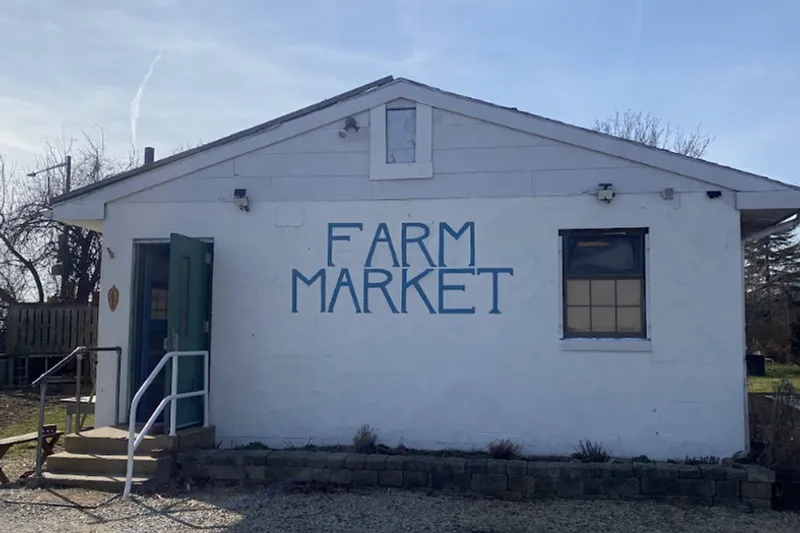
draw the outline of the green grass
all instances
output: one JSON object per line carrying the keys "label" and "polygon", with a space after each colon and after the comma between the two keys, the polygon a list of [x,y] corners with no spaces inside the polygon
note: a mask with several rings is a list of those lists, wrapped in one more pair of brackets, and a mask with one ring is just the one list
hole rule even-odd
{"label": "green grass", "polygon": [[[10,424],[0,424],[0,438],[10,437],[30,433],[37,432],[39,407],[38,398],[31,397],[22,398],[18,397],[14,399],[15,403],[15,415]],[[54,398],[50,398],[45,408],[44,424],[56,424],[60,431],[64,431],[66,407],[53,402]],[[36,442],[16,445],[7,452],[6,457],[30,453],[36,448]],[[94,424],[94,415],[87,415],[84,421],[84,428]],[[57,395],[58,399],[64,395]]]}
{"label": "green grass", "polygon": [[[38,405],[35,409],[31,409],[30,413],[26,412],[24,416],[19,416],[19,421],[10,425],[0,428],[0,438],[20,435],[29,433],[33,433],[37,431],[38,414]],[[58,406],[52,406],[45,409],[45,424],[56,424],[62,431],[65,422],[66,408]],[[20,444],[16,445],[9,450],[6,457],[31,453],[36,449],[37,443],[35,442]]]}
{"label": "green grass", "polygon": [[749,391],[753,393],[767,393],[774,392],[775,387],[783,377],[788,378],[797,389],[800,390],[800,365],[792,364],[773,364],[767,363],[766,368],[766,376],[760,377],[753,376],[749,377],[748,384]]}
{"label": "green grass", "polygon": [[[35,432],[37,431],[38,413],[38,407],[29,414],[23,417],[17,422],[5,427],[0,428],[0,438]],[[50,424],[56,424],[62,431],[65,422],[66,408],[59,406],[48,406],[45,410],[45,425]]]}

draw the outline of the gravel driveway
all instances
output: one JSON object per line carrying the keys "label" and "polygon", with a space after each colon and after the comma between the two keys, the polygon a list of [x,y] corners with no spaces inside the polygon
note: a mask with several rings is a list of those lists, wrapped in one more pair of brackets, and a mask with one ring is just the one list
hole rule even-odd
{"label": "gravel driveway", "polygon": [[[419,492],[380,490],[353,492],[292,494],[273,489],[216,488],[197,490],[185,496],[166,497],[152,496],[136,498],[130,502],[116,500],[94,508],[82,509],[25,504],[0,503],[0,530],[18,533],[39,531],[95,533],[106,532],[135,533],[206,531],[245,532],[327,532],[370,533],[411,531],[474,533],[562,532],[590,531],[595,532],[766,532],[775,533],[800,531],[800,515],[764,511],[751,513],[719,508],[685,507],[664,504],[629,502],[554,501],[519,503],[485,500],[443,495],[430,496]],[[30,501],[30,496],[12,489],[0,492],[0,500],[12,496]]]}

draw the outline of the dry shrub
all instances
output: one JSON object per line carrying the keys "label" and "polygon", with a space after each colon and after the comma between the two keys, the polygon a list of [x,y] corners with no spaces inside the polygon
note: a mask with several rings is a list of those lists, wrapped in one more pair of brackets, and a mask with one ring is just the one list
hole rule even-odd
{"label": "dry shrub", "polygon": [[606,462],[610,457],[609,453],[603,448],[601,444],[587,439],[587,440],[579,442],[578,450],[572,455],[572,458],[585,462]]}
{"label": "dry shrub", "polygon": [[358,429],[353,439],[353,445],[356,452],[361,453],[376,453],[377,445],[377,434],[367,423]]}
{"label": "dry shrub", "polygon": [[683,463],[687,465],[711,465],[718,464],[721,462],[720,458],[712,455],[706,456],[688,456],[687,454],[683,462]]}
{"label": "dry shrub", "polygon": [[756,458],[757,462],[771,469],[782,468],[795,468],[800,467],[800,409],[800,397],[792,384],[788,379],[784,378],[776,387],[775,391],[772,395],[772,409],[767,413],[768,419],[762,414],[758,422],[759,426],[750,430],[756,434],[751,436],[754,440],[758,437],[764,448]]}
{"label": "dry shrub", "polygon": [[751,447],[751,451],[754,457],[759,455],[767,438],[767,432],[770,425],[773,401],[764,394],[748,394],[749,432]]}
{"label": "dry shrub", "polygon": [[503,439],[497,440],[489,444],[488,451],[492,458],[497,459],[512,459],[516,457],[520,454],[522,447],[521,445],[508,439]]}
{"label": "dry shrub", "polygon": [[252,441],[245,445],[240,445],[233,448],[236,450],[269,450],[270,448],[265,444],[259,441]]}

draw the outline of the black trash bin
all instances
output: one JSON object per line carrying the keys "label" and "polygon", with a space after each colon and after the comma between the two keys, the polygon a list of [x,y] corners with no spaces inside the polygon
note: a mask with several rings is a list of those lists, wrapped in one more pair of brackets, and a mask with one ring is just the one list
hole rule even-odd
{"label": "black trash bin", "polygon": [[749,376],[765,376],[765,358],[763,355],[747,353],[746,356],[746,360],[747,372]]}

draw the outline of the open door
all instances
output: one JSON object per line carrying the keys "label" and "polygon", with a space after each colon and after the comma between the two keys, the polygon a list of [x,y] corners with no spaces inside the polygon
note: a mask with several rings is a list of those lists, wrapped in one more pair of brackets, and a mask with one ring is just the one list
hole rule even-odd
{"label": "open door", "polygon": [[[210,317],[211,261],[212,244],[177,234],[170,235],[167,329],[168,335],[166,345],[168,351],[183,351],[208,350],[209,346]],[[178,393],[197,391],[203,388],[203,357],[180,357],[178,365]],[[178,400],[177,405],[176,427],[180,428],[203,423],[204,397],[195,397]],[[167,365],[167,395],[171,384],[171,365]],[[169,411],[167,410],[166,420],[169,425]]]}

